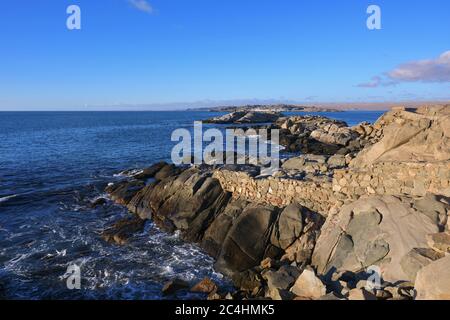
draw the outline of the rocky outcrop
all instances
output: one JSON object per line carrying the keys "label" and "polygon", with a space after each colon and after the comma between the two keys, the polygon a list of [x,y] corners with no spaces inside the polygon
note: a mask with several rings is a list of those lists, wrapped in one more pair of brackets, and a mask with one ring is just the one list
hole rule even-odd
{"label": "rocky outcrop", "polygon": [[328,118],[319,116],[295,116],[287,118],[280,118],[276,123],[276,128],[280,129],[280,144],[287,148],[286,150],[292,152],[299,152],[311,154],[331,155],[336,153],[348,144],[352,138],[356,138],[357,133],[350,130],[345,122],[336,120],[332,120]]}
{"label": "rocky outcrop", "polygon": [[313,256],[313,265],[317,267],[318,272],[325,275],[331,272],[340,271],[362,272],[368,267],[374,265],[381,267],[384,279],[389,281],[406,280],[412,280],[402,267],[401,261],[413,248],[427,248],[427,235],[438,232],[442,227],[439,222],[438,213],[431,208],[414,206],[419,200],[404,197],[382,196],[383,197],[373,196],[364,198],[336,210],[328,216],[327,220],[321,231]]}
{"label": "rocky outcrop", "polygon": [[[236,293],[224,295],[216,290],[202,289],[210,299],[240,298],[386,300],[449,298],[450,285],[437,277],[450,278],[447,274],[450,249],[450,168],[449,127],[450,106],[415,110],[396,109],[384,115],[374,124],[363,123],[350,128],[343,122],[322,117],[299,117],[281,118],[269,127],[281,130],[281,142],[288,150],[308,153],[281,161],[280,171],[268,173],[261,166],[206,166],[177,167],[164,163],[156,164],[108,187],[112,199],[128,208],[136,216],[120,221],[104,232],[103,237],[110,242],[124,244],[134,232],[142,230],[144,220],[151,219],[161,228],[169,232],[179,231],[182,238],[199,245],[216,260],[216,269],[231,277],[238,289]],[[245,114],[226,117],[225,122],[242,123],[248,121]],[[381,277],[376,287],[370,278],[372,266],[380,269]]]}
{"label": "rocky outcrop", "polygon": [[[291,205],[285,208],[274,206],[260,205],[232,198],[230,193],[223,190],[219,180],[215,179],[211,170],[192,167],[180,170],[175,174],[156,181],[144,186],[136,181],[122,182],[108,188],[117,203],[127,204],[128,209],[142,219],[151,219],[160,227],[168,232],[181,231],[181,236],[188,241],[198,243],[217,260],[216,265],[217,269],[231,276],[235,273],[243,272],[256,266],[265,258],[279,258],[292,247],[296,248],[291,256],[298,252],[298,259],[310,260],[318,229],[323,220],[310,218],[315,214],[300,205]],[[122,233],[121,223],[114,231],[105,230],[105,239],[114,239]],[[307,238],[307,248],[299,248],[297,241],[305,242],[302,238]],[[160,171],[156,171],[153,177],[158,177]],[[127,199],[120,199],[121,194]],[[162,171],[167,166],[161,166]]]}
{"label": "rocky outcrop", "polygon": [[213,118],[203,121],[204,123],[217,124],[240,124],[261,123],[270,123],[274,122],[281,116],[280,113],[274,112],[265,112],[243,111],[236,111],[238,112],[233,112],[229,114]]}
{"label": "rocky outcrop", "polygon": [[352,163],[352,167],[364,167],[383,162],[426,162],[445,161],[450,160],[450,115],[448,111],[450,106],[439,108],[420,108],[415,112],[411,112],[403,110],[392,110],[379,119],[375,125],[383,127],[384,136],[379,142],[368,148],[359,154]]}

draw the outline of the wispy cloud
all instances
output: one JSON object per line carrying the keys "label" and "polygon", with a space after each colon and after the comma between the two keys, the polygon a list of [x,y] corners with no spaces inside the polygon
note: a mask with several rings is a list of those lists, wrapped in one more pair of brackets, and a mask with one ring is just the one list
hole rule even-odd
{"label": "wispy cloud", "polygon": [[438,57],[434,59],[422,60],[409,62],[401,65],[392,71],[388,72],[388,76],[392,79],[399,81],[414,82],[450,82],[450,50],[442,54]]}
{"label": "wispy cloud", "polygon": [[144,0],[128,0],[129,3],[136,9],[146,13],[150,14],[154,13],[154,10],[152,6],[148,1]]}
{"label": "wispy cloud", "polygon": [[383,86],[385,87],[395,85],[401,82],[417,82],[440,83],[450,82],[450,51],[446,51],[438,57],[434,59],[421,60],[413,61],[401,64],[394,69],[382,75],[372,77],[372,79],[368,82],[359,84],[356,86],[363,88],[377,88]]}
{"label": "wispy cloud", "polygon": [[390,80],[380,76],[374,76],[369,82],[361,83],[356,86],[358,87],[365,88],[369,88],[386,87],[393,86],[397,84],[398,82]]}

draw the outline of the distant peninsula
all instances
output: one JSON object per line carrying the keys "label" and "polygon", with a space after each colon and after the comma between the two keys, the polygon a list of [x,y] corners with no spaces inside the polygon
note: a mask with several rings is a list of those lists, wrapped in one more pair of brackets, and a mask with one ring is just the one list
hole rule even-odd
{"label": "distant peninsula", "polygon": [[251,112],[249,111],[258,112],[341,112],[343,111],[335,108],[330,108],[311,106],[307,106],[288,104],[275,104],[271,105],[255,105],[233,106],[223,106],[200,108],[191,108],[186,111],[198,111],[221,112]]}

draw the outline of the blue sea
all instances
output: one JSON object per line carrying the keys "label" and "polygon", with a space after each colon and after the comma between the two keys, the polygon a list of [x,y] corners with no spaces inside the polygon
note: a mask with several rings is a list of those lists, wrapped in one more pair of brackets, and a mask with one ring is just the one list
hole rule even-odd
{"label": "blue sea", "polygon": [[[175,111],[177,112],[0,112],[0,298],[17,299],[163,299],[161,288],[165,282],[177,277],[194,283],[207,276],[226,287],[230,282],[214,271],[212,259],[194,245],[185,243],[176,235],[170,235],[160,231],[149,220],[144,231],[136,235],[126,246],[116,246],[104,242],[99,235],[103,229],[117,219],[127,215],[127,210],[110,202],[105,206],[93,209],[89,204],[97,198],[106,196],[103,190],[107,184],[124,178],[119,174],[124,170],[145,167],[162,160],[170,161],[171,148],[176,143],[170,141],[172,131],[178,128],[192,129],[194,120],[207,119],[220,113]],[[350,112],[320,114],[345,121],[351,126],[364,121],[374,122],[382,112]],[[80,267],[82,281],[80,290],[68,290],[65,275],[68,266],[74,264]],[[184,299],[201,297],[181,291],[175,298]]]}

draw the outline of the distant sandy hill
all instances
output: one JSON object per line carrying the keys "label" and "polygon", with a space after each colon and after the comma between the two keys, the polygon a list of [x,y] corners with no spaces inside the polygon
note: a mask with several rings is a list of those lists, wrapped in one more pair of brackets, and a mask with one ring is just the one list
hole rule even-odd
{"label": "distant sandy hill", "polygon": [[251,111],[264,112],[336,112],[350,110],[362,110],[385,111],[389,110],[395,107],[417,108],[426,105],[430,106],[441,105],[446,105],[450,106],[450,101],[405,101],[403,102],[361,102],[339,103],[334,103],[320,102],[312,104],[267,104],[245,105],[212,106],[211,107],[195,108],[190,108],[186,110],[193,111],[229,112],[247,112]]}

